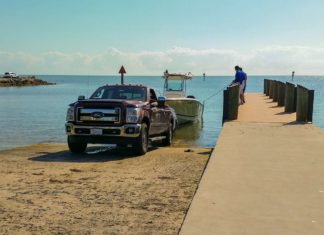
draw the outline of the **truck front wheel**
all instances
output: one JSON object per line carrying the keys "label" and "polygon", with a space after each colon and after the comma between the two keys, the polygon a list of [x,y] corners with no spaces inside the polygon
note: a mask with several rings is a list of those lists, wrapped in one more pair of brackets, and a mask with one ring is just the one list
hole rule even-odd
{"label": "truck front wheel", "polygon": [[72,153],[79,154],[84,153],[87,147],[87,143],[80,142],[72,140],[72,139],[69,135],[68,137],[68,141],[67,139],[69,149]]}
{"label": "truck front wheel", "polygon": [[169,127],[166,133],[165,132],[165,136],[166,138],[162,140],[163,145],[167,146],[171,145],[172,141],[173,133],[173,127],[172,123],[169,123]]}
{"label": "truck front wheel", "polygon": [[135,154],[140,155],[144,155],[148,150],[148,132],[147,125],[144,123],[142,123],[141,128],[140,136],[138,138],[138,142],[135,144],[134,149]]}

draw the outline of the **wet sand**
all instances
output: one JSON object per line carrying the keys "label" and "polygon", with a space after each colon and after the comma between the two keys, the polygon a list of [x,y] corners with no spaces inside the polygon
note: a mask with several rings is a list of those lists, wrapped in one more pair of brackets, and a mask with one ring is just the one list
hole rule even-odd
{"label": "wet sand", "polygon": [[126,150],[120,151],[94,148],[90,149],[90,153],[79,156],[71,155],[67,150],[66,145],[58,144],[40,144],[0,152],[0,234],[177,234],[180,228],[187,210],[190,204],[210,154],[211,149],[191,149],[194,151],[186,152],[187,148],[154,148],[144,156],[137,157],[129,156]]}

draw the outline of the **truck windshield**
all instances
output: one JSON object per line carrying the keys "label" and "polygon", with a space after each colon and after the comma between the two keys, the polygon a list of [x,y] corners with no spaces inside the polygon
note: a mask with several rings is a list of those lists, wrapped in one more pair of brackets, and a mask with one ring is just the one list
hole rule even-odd
{"label": "truck windshield", "polygon": [[108,87],[103,87],[99,88],[94,92],[90,98],[93,99],[120,99],[131,100],[146,101],[147,97],[146,92],[146,88],[144,87],[133,87],[115,86],[117,87],[110,86],[112,87],[106,86]]}

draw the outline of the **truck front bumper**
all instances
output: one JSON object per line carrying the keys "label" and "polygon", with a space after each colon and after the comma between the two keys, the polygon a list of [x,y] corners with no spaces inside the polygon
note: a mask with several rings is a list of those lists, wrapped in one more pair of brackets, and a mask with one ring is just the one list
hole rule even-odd
{"label": "truck front bumper", "polygon": [[95,139],[106,138],[110,139],[111,138],[119,139],[120,138],[135,138],[139,137],[141,130],[141,124],[126,124],[122,126],[90,126],[76,125],[72,123],[67,123],[65,124],[66,134],[69,136],[78,136],[79,138],[86,137],[95,137]]}

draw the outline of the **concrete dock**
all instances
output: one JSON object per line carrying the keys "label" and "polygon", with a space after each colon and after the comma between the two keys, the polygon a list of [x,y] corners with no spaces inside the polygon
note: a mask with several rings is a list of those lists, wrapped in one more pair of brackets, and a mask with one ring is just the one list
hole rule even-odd
{"label": "concrete dock", "polygon": [[240,106],[238,120],[225,123],[194,198],[187,214],[180,232],[181,235],[216,234],[265,234],[324,234],[324,131],[311,124],[300,124],[295,122],[296,114],[286,114],[283,107],[279,107],[264,95],[252,93],[246,95],[247,104]]}

